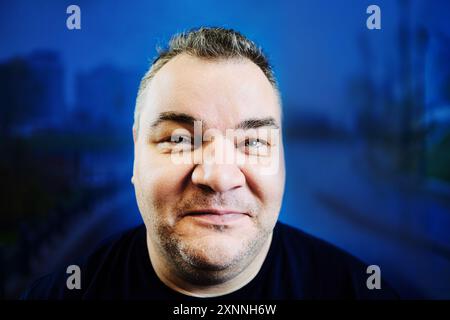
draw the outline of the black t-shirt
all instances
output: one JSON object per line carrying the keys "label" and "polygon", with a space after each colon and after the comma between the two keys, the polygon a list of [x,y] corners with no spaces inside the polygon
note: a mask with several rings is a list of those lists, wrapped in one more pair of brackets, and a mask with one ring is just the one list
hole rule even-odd
{"label": "black t-shirt", "polygon": [[380,289],[367,289],[366,280],[371,275],[366,273],[367,266],[357,259],[332,245],[278,221],[275,227],[271,245],[267,256],[258,274],[247,285],[232,293],[216,298],[196,298],[184,295],[169,288],[158,278],[150,262],[146,241],[146,230],[144,225],[132,229],[110,240],[101,246],[79,264],[81,272],[81,289],[68,289],[66,283],[68,276],[65,269],[40,279],[23,295],[23,299],[138,299],[191,301],[200,299],[204,300],[225,299],[235,300],[274,299],[394,299],[399,297],[383,280]]}

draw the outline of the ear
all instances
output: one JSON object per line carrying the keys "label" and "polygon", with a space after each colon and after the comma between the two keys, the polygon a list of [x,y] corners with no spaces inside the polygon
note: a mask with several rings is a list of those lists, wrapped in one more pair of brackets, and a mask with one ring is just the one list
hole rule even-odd
{"label": "ear", "polygon": [[[137,130],[135,125],[133,125],[132,130],[132,132],[134,144],[136,144],[137,138]],[[133,160],[133,174],[131,178],[131,182],[134,186],[135,180],[134,173],[135,169],[134,167],[135,163]]]}
{"label": "ear", "polygon": [[132,129],[133,139],[134,143],[136,143],[137,137],[137,130],[135,125],[133,125]]}

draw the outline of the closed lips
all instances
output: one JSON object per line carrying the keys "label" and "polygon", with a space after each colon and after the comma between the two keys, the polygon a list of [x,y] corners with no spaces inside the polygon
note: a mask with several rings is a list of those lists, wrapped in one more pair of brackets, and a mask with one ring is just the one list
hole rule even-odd
{"label": "closed lips", "polygon": [[214,215],[221,216],[234,214],[238,214],[249,215],[248,213],[240,211],[228,210],[208,209],[199,209],[197,210],[191,210],[184,212],[183,216],[187,216],[189,215],[193,216],[198,215]]}

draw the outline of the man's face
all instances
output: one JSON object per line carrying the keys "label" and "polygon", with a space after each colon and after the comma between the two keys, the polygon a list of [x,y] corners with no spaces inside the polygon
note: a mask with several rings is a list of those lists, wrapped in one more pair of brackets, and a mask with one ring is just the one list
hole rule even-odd
{"label": "man's face", "polygon": [[[276,92],[259,67],[247,59],[205,60],[183,54],[172,59],[158,71],[145,91],[139,122],[139,132],[134,132],[135,146],[134,175],[133,179],[138,205],[148,231],[149,240],[175,268],[187,272],[198,270],[222,271],[239,272],[249,264],[267,241],[277,220],[284,190],[285,174],[281,132],[281,110]],[[181,154],[199,158],[210,156],[209,161],[190,161],[183,163],[174,161],[174,155]],[[242,162],[220,161],[210,155],[219,154],[243,156],[246,160]],[[194,119],[199,120],[196,128],[203,127],[199,142],[194,145]],[[227,139],[227,130],[240,128],[241,134]],[[274,170],[264,171],[268,163],[278,163]],[[205,138],[207,129],[214,129],[213,138]],[[279,134],[275,136],[268,134],[274,130]]]}

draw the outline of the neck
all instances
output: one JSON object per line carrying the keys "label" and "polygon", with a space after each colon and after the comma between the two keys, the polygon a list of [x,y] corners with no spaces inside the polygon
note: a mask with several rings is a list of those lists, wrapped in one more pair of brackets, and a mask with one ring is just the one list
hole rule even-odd
{"label": "neck", "polygon": [[182,277],[171,265],[154,245],[147,233],[147,245],[151,263],[159,279],[168,287],[180,293],[191,296],[200,297],[215,297],[231,293],[243,287],[251,281],[258,273],[261,268],[269,250],[272,239],[272,232],[269,236],[258,253],[248,265],[240,272],[235,276],[221,283],[210,285],[200,285],[191,283]]}

